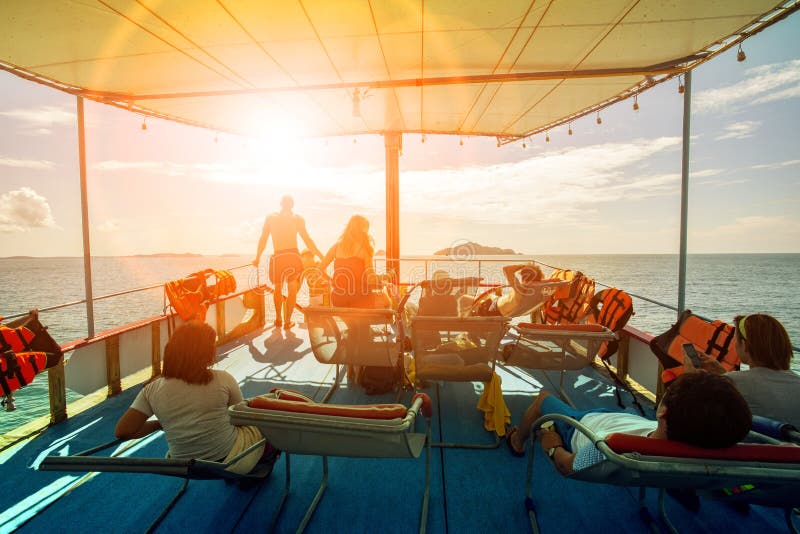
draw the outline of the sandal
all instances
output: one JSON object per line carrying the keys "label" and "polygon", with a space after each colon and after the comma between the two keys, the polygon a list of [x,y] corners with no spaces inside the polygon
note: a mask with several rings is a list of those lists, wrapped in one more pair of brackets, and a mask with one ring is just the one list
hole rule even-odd
{"label": "sandal", "polygon": [[526,454],[524,447],[521,451],[516,449],[513,444],[511,439],[514,434],[518,431],[518,427],[514,426],[509,428],[505,438],[506,439],[506,443],[512,455],[516,457],[524,457]]}

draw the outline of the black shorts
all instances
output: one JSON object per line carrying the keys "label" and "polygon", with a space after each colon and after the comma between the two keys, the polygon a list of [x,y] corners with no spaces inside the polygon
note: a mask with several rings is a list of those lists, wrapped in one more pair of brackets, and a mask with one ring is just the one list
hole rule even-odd
{"label": "black shorts", "polygon": [[280,251],[276,251],[270,258],[269,265],[269,278],[272,284],[276,286],[282,285],[285,280],[291,282],[298,280],[303,271],[303,264],[299,253],[297,249],[285,249]]}

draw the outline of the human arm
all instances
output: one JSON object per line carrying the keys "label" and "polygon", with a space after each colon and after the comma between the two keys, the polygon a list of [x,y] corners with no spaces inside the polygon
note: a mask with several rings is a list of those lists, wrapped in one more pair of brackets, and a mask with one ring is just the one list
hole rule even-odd
{"label": "human arm", "polygon": [[324,256],[320,268],[324,273],[327,267],[335,258],[337,248],[337,244],[334,244]]}
{"label": "human arm", "polygon": [[546,453],[551,449],[555,448],[553,455],[551,458],[559,472],[566,475],[572,473],[575,456],[575,454],[570,452],[564,447],[564,443],[561,437],[555,430],[549,429],[541,429],[541,446]]}
{"label": "human arm", "polygon": [[[712,374],[721,375],[726,373],[727,371],[715,358],[701,351],[696,351],[702,363],[702,369]],[[683,364],[684,373],[695,372],[699,370],[694,365],[689,357],[684,357]]]}
{"label": "human arm", "polygon": [[266,246],[267,241],[270,233],[270,218],[268,215],[265,219],[260,238],[258,243],[256,256],[252,264],[257,267],[258,267],[260,260],[262,254]]}
{"label": "human arm", "polygon": [[297,226],[298,232],[301,237],[308,248],[310,250],[319,258],[323,258],[323,255],[314,242],[311,238],[307,231],[304,219],[298,215],[297,217],[298,221]]}
{"label": "human arm", "polygon": [[228,391],[228,399],[227,406],[232,406],[243,401],[243,395],[236,379],[229,373],[225,371],[214,371],[221,375],[221,379],[225,382],[226,387]]}
{"label": "human arm", "polygon": [[508,284],[514,286],[517,280],[515,274],[525,266],[524,264],[515,264],[513,265],[507,265],[503,267],[503,272],[508,282]]}
{"label": "human arm", "polygon": [[145,436],[162,428],[159,420],[150,420],[148,415],[130,407],[120,418],[117,423],[115,430],[115,437],[123,439],[132,439]]}

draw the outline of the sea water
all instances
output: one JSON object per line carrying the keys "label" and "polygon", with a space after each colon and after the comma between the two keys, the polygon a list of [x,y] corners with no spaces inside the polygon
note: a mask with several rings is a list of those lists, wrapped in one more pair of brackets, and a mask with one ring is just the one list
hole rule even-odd
{"label": "sea water", "polygon": [[[702,316],[730,322],[734,315],[760,312],[771,314],[784,324],[795,346],[800,345],[800,254],[715,254],[688,256],[685,307]],[[453,276],[481,276],[485,283],[505,283],[501,268],[505,264],[533,259],[542,263],[546,275],[552,266],[580,270],[605,286],[619,287],[634,295],[675,307],[678,299],[678,257],[674,255],[561,255],[557,256],[490,256],[463,258],[459,261],[439,256],[415,257],[401,262],[400,275],[403,282],[416,282],[431,276],[435,270],[443,269]],[[240,290],[265,281],[265,272],[249,266],[250,256],[182,256],[97,257],[92,259],[92,290],[95,298],[132,289],[157,286],[151,289],[96,301],[94,305],[95,333],[162,313],[164,309],[163,283],[206,268],[232,268]],[[82,300],[85,295],[83,258],[0,258],[0,316],[9,316],[35,308],[39,309]],[[46,374],[16,393],[18,410],[0,413],[0,434],[49,411]],[[80,304],[41,313],[39,317],[60,344],[87,336],[86,304]],[[657,334],[667,330],[677,317],[674,310],[634,297],[635,314],[629,324],[644,331]],[[304,287],[298,299],[299,304],[307,302],[307,294]],[[792,368],[800,371],[800,356],[796,355]],[[379,259],[375,265],[380,272],[385,266]],[[68,402],[79,396],[68,391]],[[267,300],[268,316],[272,311],[271,301]]]}

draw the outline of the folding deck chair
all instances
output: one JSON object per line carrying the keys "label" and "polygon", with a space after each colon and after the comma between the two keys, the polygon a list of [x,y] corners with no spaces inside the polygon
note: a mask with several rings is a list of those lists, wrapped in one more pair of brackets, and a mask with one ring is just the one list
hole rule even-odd
{"label": "folding deck chair", "polygon": [[739,444],[725,449],[708,449],[677,442],[623,434],[611,434],[603,440],[575,419],[559,414],[549,414],[538,419],[532,426],[528,458],[525,505],[530,519],[533,532],[539,532],[532,495],[533,467],[536,431],[549,421],[563,421],[588,437],[605,457],[602,461],[568,475],[570,479],[621,486],[639,487],[639,504],[642,514],[657,532],[657,526],[647,510],[644,499],[646,488],[659,488],[659,510],[662,521],[672,532],[676,532],[666,513],[664,506],[665,489],[672,488],[694,490],[701,496],[734,503],[745,503],[784,508],[789,529],[797,534],[793,519],[793,508],[800,505],[800,447],[791,445]]}
{"label": "folding deck chair", "polygon": [[333,307],[306,307],[303,311],[309,334],[309,338],[313,354],[320,363],[336,365],[336,376],[333,384],[321,402],[326,403],[335,391],[341,380],[341,366],[349,365],[387,367],[399,369],[402,348],[395,331],[398,312],[390,309],[376,309]]}
{"label": "folding deck chair", "polygon": [[[417,285],[424,290],[420,300],[419,314],[411,319],[411,342],[416,382],[435,381],[437,389],[437,398],[440,398],[439,381],[472,382],[489,382],[493,376],[500,342],[507,328],[508,319],[501,317],[458,317],[457,294],[463,294],[469,288],[477,288],[481,279],[472,278],[427,280]],[[484,448],[497,448],[501,440],[496,433],[492,444],[444,443],[433,443],[438,447]]]}
{"label": "folding deck chair", "polygon": [[[503,365],[542,370],[560,370],[559,393],[564,400],[572,404],[563,386],[565,372],[569,370],[579,370],[591,365],[596,357],[600,358],[617,384],[627,389],[627,385],[618,378],[608,366],[607,361],[618,349],[619,334],[633,314],[632,300],[628,294],[616,288],[608,288],[594,295],[587,306],[589,313],[582,324],[565,323],[547,324],[521,323],[512,327],[515,337],[514,341],[504,346],[502,350]],[[617,390],[618,401],[621,405],[621,399]]]}
{"label": "folding deck chair", "polygon": [[[430,441],[432,406],[429,396],[421,393],[414,396],[411,407],[407,409],[403,404],[340,405],[316,403],[300,393],[275,389],[270,396],[250,399],[229,408],[232,423],[236,425],[252,425],[258,427],[271,444],[285,453],[286,469],[285,488],[277,509],[274,513],[270,531],[274,530],[291,486],[290,471],[290,454],[322,455],[323,476],[318,491],[308,508],[297,531],[302,532],[310,520],[327,486],[328,474],[327,456],[389,458],[418,458],[424,446],[426,450],[425,471],[425,485],[421,510],[419,532],[424,533],[426,529],[430,479]],[[425,433],[414,432],[415,419],[420,412],[428,419]]]}
{"label": "folding deck chair", "polygon": [[170,476],[184,479],[184,483],[145,532],[152,532],[184,494],[190,480],[245,480],[256,481],[265,479],[271,474],[273,465],[269,463],[260,463],[249,473],[243,475],[225,470],[265,443],[263,438],[227,462],[220,462],[197,459],[149,458],[118,456],[126,451],[128,447],[123,447],[111,456],[92,456],[99,452],[121,444],[127,440],[118,439],[72,455],[64,456],[51,455],[43,459],[37,470],[48,471],[138,473]]}

